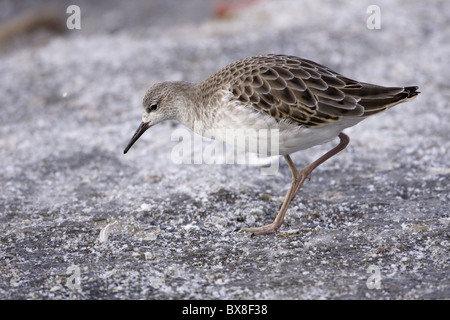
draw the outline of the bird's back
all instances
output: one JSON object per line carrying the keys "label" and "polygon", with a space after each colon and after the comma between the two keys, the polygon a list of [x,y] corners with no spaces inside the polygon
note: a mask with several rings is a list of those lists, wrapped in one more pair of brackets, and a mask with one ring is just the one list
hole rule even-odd
{"label": "bird's back", "polygon": [[293,123],[306,127],[315,127],[333,123],[349,117],[364,118],[383,111],[395,105],[412,99],[419,93],[416,86],[404,87],[385,87],[361,82],[347,78],[325,66],[312,61],[293,56],[269,54],[240,60],[226,66],[198,85],[203,97],[214,97],[224,90],[231,92],[230,99],[234,99],[260,112],[265,113],[278,120],[289,120]]}

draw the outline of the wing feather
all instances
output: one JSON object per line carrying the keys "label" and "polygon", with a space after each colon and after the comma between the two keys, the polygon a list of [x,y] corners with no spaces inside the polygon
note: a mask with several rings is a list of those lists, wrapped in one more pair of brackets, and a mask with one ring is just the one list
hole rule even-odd
{"label": "wing feather", "polygon": [[345,117],[366,117],[385,110],[401,102],[411,99],[418,94],[417,87],[384,87],[356,81],[345,77],[327,67],[312,61],[292,56],[268,54],[239,60],[225,67],[200,84],[200,88],[205,96],[213,95],[221,90],[228,90],[232,93],[233,97],[259,112],[264,112],[279,120],[288,119],[299,125],[307,127],[319,126],[338,121]]}

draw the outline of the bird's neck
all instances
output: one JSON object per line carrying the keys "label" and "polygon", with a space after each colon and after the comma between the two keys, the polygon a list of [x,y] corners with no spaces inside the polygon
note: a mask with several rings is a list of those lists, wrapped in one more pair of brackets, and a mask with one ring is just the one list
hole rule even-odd
{"label": "bird's neck", "polygon": [[178,109],[178,121],[195,132],[200,134],[214,126],[214,122],[216,117],[217,111],[216,103],[214,101],[215,97],[214,96],[209,99],[205,99],[203,92],[199,85],[190,83],[190,87],[184,90],[184,95],[183,107]]}

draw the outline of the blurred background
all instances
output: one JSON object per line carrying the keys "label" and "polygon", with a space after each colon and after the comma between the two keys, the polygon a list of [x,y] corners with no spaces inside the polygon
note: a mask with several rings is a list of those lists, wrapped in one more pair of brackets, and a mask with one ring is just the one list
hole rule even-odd
{"label": "blurred background", "polygon": [[[78,34],[83,36],[102,33],[111,34],[118,32],[131,32],[138,35],[142,34],[143,30],[154,27],[170,30],[182,27],[186,25],[197,26],[208,20],[232,18],[234,14],[258,1],[259,0],[191,0],[187,1],[167,0],[153,0],[149,1],[141,0],[122,1],[116,0],[107,1],[103,0],[92,1],[46,0],[31,1],[23,0],[18,1],[2,0],[0,4],[1,41],[3,46],[13,47],[14,43],[19,41],[38,45],[39,40],[32,40],[39,37],[41,42],[44,42],[44,35],[51,37],[53,33],[59,34],[67,31],[66,24],[67,17],[66,8],[72,5],[78,5],[82,12],[82,29]],[[9,30],[9,34],[5,34],[5,29]]]}

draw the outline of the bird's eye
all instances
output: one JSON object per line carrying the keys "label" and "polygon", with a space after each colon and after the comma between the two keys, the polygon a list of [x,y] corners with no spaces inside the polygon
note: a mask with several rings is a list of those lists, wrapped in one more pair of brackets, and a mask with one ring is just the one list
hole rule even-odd
{"label": "bird's eye", "polygon": [[157,109],[157,104],[152,104],[152,105],[147,107],[146,111],[149,113],[152,111],[158,110]]}

